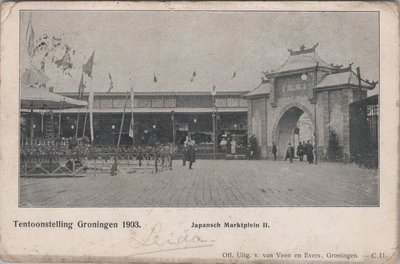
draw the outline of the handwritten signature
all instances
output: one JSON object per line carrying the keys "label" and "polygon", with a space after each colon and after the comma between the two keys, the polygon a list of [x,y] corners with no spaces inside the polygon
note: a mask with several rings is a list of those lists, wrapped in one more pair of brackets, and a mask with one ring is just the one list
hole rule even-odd
{"label": "handwritten signature", "polygon": [[169,237],[164,237],[167,235],[162,233],[162,223],[158,222],[150,229],[150,231],[148,235],[141,239],[134,236],[130,237],[129,242],[130,247],[135,249],[155,247],[154,251],[148,251],[136,253],[133,255],[140,255],[154,253],[164,251],[181,250],[195,248],[206,247],[213,246],[212,241],[207,240],[196,234],[190,234],[188,230],[184,230],[183,233],[173,236],[173,234]]}

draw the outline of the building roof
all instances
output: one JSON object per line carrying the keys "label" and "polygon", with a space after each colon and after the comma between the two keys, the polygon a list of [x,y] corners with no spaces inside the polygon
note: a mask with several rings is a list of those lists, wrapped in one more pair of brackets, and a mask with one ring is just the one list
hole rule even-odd
{"label": "building roof", "polygon": [[[194,108],[188,107],[175,107],[171,108],[165,107],[155,108],[157,107],[137,108],[135,107],[133,113],[147,113],[151,114],[156,113],[171,113],[172,110],[175,113],[212,113],[214,108],[206,107],[192,107]],[[222,107],[218,109],[218,113],[230,113],[234,112],[238,113],[247,112],[247,107]],[[123,113],[123,107],[119,107],[117,108],[94,108],[93,113]],[[63,109],[62,112],[65,113],[77,113],[80,112],[76,109]],[[61,112],[58,110],[54,110],[55,113]]]}
{"label": "building roof", "polygon": [[[323,88],[337,86],[350,85],[359,86],[359,82],[358,77],[352,70],[349,70],[349,71],[332,74],[330,74],[324,77],[320,83],[315,87],[317,88]],[[361,80],[361,87],[364,88],[368,89],[372,89],[376,86],[375,85],[374,83],[370,83],[364,80]]]}
{"label": "building roof", "polygon": [[268,82],[263,82],[254,89],[245,95],[245,97],[253,97],[257,96],[266,95],[270,94],[271,86],[272,85]]}
{"label": "building roof", "polygon": [[319,67],[324,67],[333,69],[336,68],[332,65],[330,65],[320,58],[316,51],[315,52],[318,43],[311,48],[306,49],[303,44],[300,48],[300,50],[294,52],[292,49],[288,49],[290,55],[284,64],[279,67],[271,72],[272,74],[286,72],[298,70],[315,67],[318,64]]}

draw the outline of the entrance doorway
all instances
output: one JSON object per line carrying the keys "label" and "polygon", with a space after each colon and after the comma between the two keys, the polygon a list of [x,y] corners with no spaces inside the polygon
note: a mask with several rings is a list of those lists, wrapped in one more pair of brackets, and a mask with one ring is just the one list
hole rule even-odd
{"label": "entrance doorway", "polygon": [[[274,141],[277,147],[279,157],[283,157],[285,155],[289,142],[297,151],[297,147],[299,144],[299,142],[306,142],[309,140],[314,146],[314,138],[313,133],[314,129],[310,114],[299,108],[300,107],[293,106],[284,112],[284,113],[280,118],[275,128],[274,137]],[[294,155],[296,156],[296,150]]]}

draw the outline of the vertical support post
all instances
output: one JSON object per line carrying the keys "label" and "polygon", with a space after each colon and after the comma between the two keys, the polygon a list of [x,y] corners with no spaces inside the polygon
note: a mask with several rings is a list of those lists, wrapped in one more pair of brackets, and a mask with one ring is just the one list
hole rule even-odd
{"label": "vertical support post", "polygon": [[[121,137],[123,126],[125,116],[126,106],[128,98],[128,94],[130,94],[127,92],[125,100],[123,112],[120,128],[117,144],[116,153],[115,151],[114,168],[114,174],[117,170],[118,152],[120,144]],[[113,176],[113,172],[112,170],[112,174]]]}
{"label": "vertical support post", "polygon": [[85,134],[87,120],[88,108],[87,106],[86,109],[84,121],[83,127],[82,138],[84,138]]}
{"label": "vertical support post", "polygon": [[215,161],[216,157],[216,129],[215,122],[216,118],[214,110],[213,111],[212,115],[213,129],[213,158]]}
{"label": "vertical support post", "polygon": [[78,111],[76,125],[75,137],[76,139],[78,135],[79,121],[80,113],[80,109],[78,107]]}
{"label": "vertical support post", "polygon": [[213,104],[212,109],[212,113],[213,137],[213,158],[215,161],[216,157],[216,89],[215,91],[216,86],[214,84],[213,88],[212,92],[211,92]]}
{"label": "vertical support post", "polygon": [[44,112],[41,112],[41,138],[44,138]]}
{"label": "vertical support post", "polygon": [[[315,88],[318,83],[318,68],[319,64],[317,61],[317,63],[314,70],[314,85],[312,95],[313,95],[314,109],[314,127],[315,131],[314,135],[315,139],[314,145],[315,153],[314,161],[315,159],[315,165],[319,164],[318,163],[318,136],[317,117],[317,110],[316,112],[318,98],[316,93]],[[328,109],[329,111],[331,110],[329,109]]]}
{"label": "vertical support post", "polygon": [[172,129],[173,143],[175,146],[176,140],[176,138],[175,140],[176,136],[175,125],[174,115],[174,111],[172,111],[171,113]]}
{"label": "vertical support post", "polygon": [[317,101],[317,97],[314,99],[316,99],[314,105],[314,127],[315,131],[314,136],[315,140],[314,145],[315,155],[314,160],[315,158],[315,165],[319,164],[318,163],[318,135],[317,130],[318,132],[317,121],[317,113],[316,109]]}
{"label": "vertical support post", "polygon": [[33,119],[34,121],[33,114],[33,103],[31,103],[30,120],[30,139],[32,140],[34,136]]}
{"label": "vertical support post", "polygon": [[57,138],[60,138],[61,136],[61,122],[62,112],[61,114],[62,107],[62,103],[61,101],[60,108],[59,116],[58,129],[58,134]]}

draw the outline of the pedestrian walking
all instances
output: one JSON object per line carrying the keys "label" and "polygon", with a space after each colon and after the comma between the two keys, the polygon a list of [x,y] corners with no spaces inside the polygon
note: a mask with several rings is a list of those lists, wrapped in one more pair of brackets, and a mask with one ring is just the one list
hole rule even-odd
{"label": "pedestrian walking", "polygon": [[300,143],[299,141],[299,144],[297,148],[297,156],[299,157],[299,161],[303,161],[304,146],[301,141]]}
{"label": "pedestrian walking", "polygon": [[291,144],[290,142],[288,145],[288,147],[286,153],[285,162],[288,158],[290,161],[290,163],[293,163],[294,149],[294,148]]}
{"label": "pedestrian walking", "polygon": [[314,157],[313,150],[313,146],[310,142],[310,140],[308,140],[305,146],[305,150],[307,157],[307,161],[310,163],[308,164],[313,164]]}
{"label": "pedestrian walking", "polygon": [[273,141],[272,152],[274,159],[272,160],[276,161],[277,148],[274,142]]}
{"label": "pedestrian walking", "polygon": [[182,149],[182,156],[183,166],[186,166],[186,163],[188,155],[188,146],[187,141],[185,141]]}
{"label": "pedestrian walking", "polygon": [[139,147],[138,150],[138,154],[136,158],[137,161],[138,159],[139,165],[140,168],[142,165],[143,155],[143,151],[141,147]]}
{"label": "pedestrian walking", "polygon": [[189,170],[192,170],[192,166],[195,161],[195,156],[196,156],[194,144],[195,143],[194,141],[190,141],[188,145],[188,147],[187,154],[188,152],[187,158],[189,162]]}
{"label": "pedestrian walking", "polygon": [[172,169],[173,158],[175,154],[175,146],[172,144],[171,143],[168,147],[168,151],[169,159],[168,157],[169,161],[169,165],[168,163],[169,170],[173,170]]}

